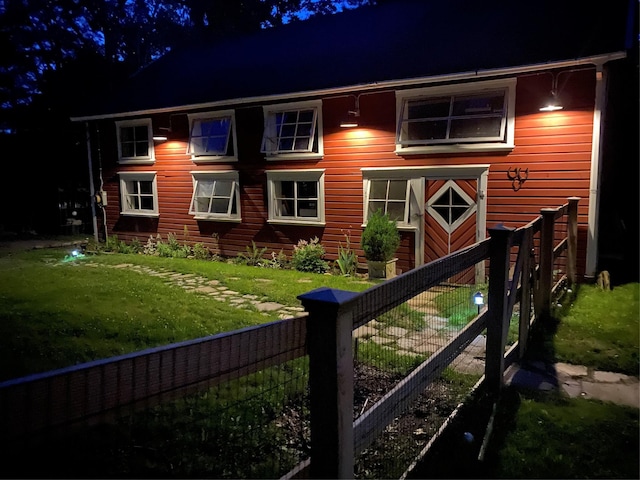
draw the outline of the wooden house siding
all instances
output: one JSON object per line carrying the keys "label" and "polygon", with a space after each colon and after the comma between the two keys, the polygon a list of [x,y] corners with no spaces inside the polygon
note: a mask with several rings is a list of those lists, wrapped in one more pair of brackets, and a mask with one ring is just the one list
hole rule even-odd
{"label": "wooden house siding", "polygon": [[[322,98],[324,157],[318,160],[267,161],[260,151],[263,124],[262,106],[235,106],[238,162],[194,163],[187,152],[188,130],[185,112],[151,116],[154,125],[169,125],[173,128],[168,142],[155,144],[155,163],[146,165],[126,165],[117,163],[114,120],[100,120],[100,139],[102,175],[109,202],[106,207],[107,233],[128,242],[136,238],[144,245],[150,235],[160,235],[164,240],[172,232],[182,241],[186,230],[190,244],[201,242],[220,255],[234,257],[254,241],[269,253],[282,251],[290,256],[298,240],[318,237],[327,250],[327,259],[334,260],[347,232],[362,261],[363,253],[359,248],[363,217],[363,168],[392,168],[489,164],[486,228],[502,223],[508,226],[519,226],[535,218],[543,207],[558,207],[570,196],[582,197],[579,207],[579,273],[583,272],[590,182],[595,76],[593,69],[563,74],[563,91],[571,95],[564,110],[557,112],[539,112],[540,100],[550,87],[550,74],[530,75],[518,78],[516,93],[515,146],[510,153],[485,153],[457,155],[399,155],[395,154],[396,100],[395,91],[365,92],[360,95],[361,127],[356,129],[341,129],[339,123],[345,113],[353,107],[355,97],[347,95]],[[268,223],[266,170],[324,169],[325,226],[299,226]],[[188,214],[192,193],[192,171],[221,171],[238,170],[241,195],[241,222],[197,220]],[[126,217],[120,214],[118,173],[131,171],[156,171],[159,213],[157,218]],[[414,267],[414,231],[402,231],[402,242],[398,253],[399,267],[403,272]],[[517,191],[508,175],[518,168],[529,175]]]}

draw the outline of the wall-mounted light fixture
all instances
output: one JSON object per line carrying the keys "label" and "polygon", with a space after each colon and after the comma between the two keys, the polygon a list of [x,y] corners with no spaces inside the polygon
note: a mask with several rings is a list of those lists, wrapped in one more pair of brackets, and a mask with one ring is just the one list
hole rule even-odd
{"label": "wall-mounted light fixture", "polygon": [[347,116],[341,121],[340,126],[342,128],[353,128],[359,126],[360,112],[359,104],[359,100],[360,94],[355,97],[355,109],[347,111]]}
{"label": "wall-mounted light fixture", "polygon": [[558,96],[557,85],[560,73],[557,74],[551,73],[552,77],[552,86],[550,94],[545,103],[539,110],[543,112],[549,112],[561,110],[563,109],[563,107]]}
{"label": "wall-mounted light fixture", "polygon": [[168,135],[171,131],[171,127],[158,127],[158,131],[153,133],[153,140],[159,142],[163,142],[168,140]]}

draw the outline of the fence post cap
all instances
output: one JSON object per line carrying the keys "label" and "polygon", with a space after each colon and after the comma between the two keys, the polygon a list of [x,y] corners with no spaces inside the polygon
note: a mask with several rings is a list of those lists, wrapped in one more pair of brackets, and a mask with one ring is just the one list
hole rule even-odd
{"label": "fence post cap", "polygon": [[495,231],[500,232],[512,232],[516,230],[515,228],[503,226],[505,225],[501,223],[495,226],[488,229],[491,232]]}
{"label": "fence post cap", "polygon": [[359,292],[348,291],[326,287],[321,287],[300,295],[296,298],[305,306],[315,303],[319,303],[332,304],[338,306],[344,305],[352,300],[360,294]]}

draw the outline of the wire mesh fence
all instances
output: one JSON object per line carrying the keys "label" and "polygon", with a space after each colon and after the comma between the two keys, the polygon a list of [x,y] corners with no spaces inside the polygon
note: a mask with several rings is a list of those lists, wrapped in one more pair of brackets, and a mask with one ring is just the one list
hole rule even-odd
{"label": "wire mesh fence", "polygon": [[[420,365],[437,352],[454,342],[462,330],[473,320],[477,318],[483,306],[478,300],[484,300],[487,293],[487,285],[474,283],[476,266],[474,265],[458,272],[410,298],[406,301],[354,330],[354,419],[356,420],[378,402]],[[465,346],[445,360],[448,365],[428,383],[425,389],[399,409],[393,419],[355,459],[355,478],[399,478],[484,373],[485,337],[481,331]]]}

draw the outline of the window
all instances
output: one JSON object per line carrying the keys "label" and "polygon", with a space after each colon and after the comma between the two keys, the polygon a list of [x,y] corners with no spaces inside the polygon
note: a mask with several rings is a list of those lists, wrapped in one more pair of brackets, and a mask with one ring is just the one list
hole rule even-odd
{"label": "window", "polygon": [[436,151],[475,150],[494,150],[504,148],[513,148],[513,114],[515,98],[515,80],[482,82],[458,86],[436,87],[398,92],[397,97],[398,120],[396,141],[397,145],[396,153],[425,153]]}
{"label": "window", "polygon": [[281,170],[277,171],[267,171],[267,184],[269,204],[269,221],[275,223],[309,224],[313,225],[324,224],[324,170]]}
{"label": "window", "polygon": [[406,180],[372,179],[367,182],[367,189],[365,193],[367,205],[367,218],[378,210],[389,215],[390,219],[402,223],[408,223],[409,187],[409,182]]}
{"label": "window", "polygon": [[317,101],[281,106],[272,106],[264,108],[265,123],[261,151],[271,159],[282,158],[318,158],[322,156],[323,152],[321,121],[321,102]]}
{"label": "window", "polygon": [[457,229],[460,225],[476,211],[476,203],[455,181],[449,180],[427,201],[427,209],[429,213],[442,227],[446,232],[451,233]]}
{"label": "window", "polygon": [[137,120],[132,120],[116,122],[116,126],[118,146],[119,163],[154,163],[154,156],[151,121],[150,119],[139,119]]}
{"label": "window", "polygon": [[190,136],[188,153],[192,154],[192,159],[196,162],[219,160],[237,160],[235,155],[236,149],[235,120],[233,111],[225,111],[221,112],[213,112],[194,114],[188,115],[190,127]]}
{"label": "window", "polygon": [[156,172],[120,172],[121,206],[121,213],[127,215],[154,216],[158,216],[158,208],[156,178]]}
{"label": "window", "polygon": [[198,219],[239,221],[241,219],[240,212],[240,196],[238,176],[238,172],[234,171],[226,172],[192,172],[193,182],[193,192],[190,209],[189,213]]}

